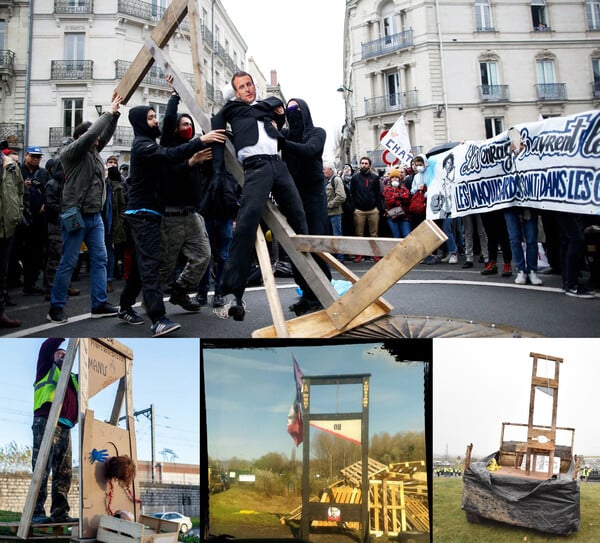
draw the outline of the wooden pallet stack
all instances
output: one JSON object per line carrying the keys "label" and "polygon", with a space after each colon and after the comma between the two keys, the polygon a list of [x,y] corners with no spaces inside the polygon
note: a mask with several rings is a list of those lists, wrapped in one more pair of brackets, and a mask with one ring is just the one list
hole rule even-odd
{"label": "wooden pallet stack", "polygon": [[[387,466],[370,458],[368,462],[369,493],[370,533],[375,534],[395,535],[408,531],[429,532],[429,517],[425,461],[395,463]],[[362,463],[359,461],[341,470],[343,479],[336,482],[323,491],[319,497],[312,497],[310,501],[319,501],[323,503],[356,504],[361,503],[362,497],[360,487]],[[284,518],[282,522],[300,520],[303,508],[298,507]],[[313,520],[311,526],[315,527],[338,527],[338,522],[319,520]],[[353,522],[346,522],[343,527],[359,530],[359,524]]]}

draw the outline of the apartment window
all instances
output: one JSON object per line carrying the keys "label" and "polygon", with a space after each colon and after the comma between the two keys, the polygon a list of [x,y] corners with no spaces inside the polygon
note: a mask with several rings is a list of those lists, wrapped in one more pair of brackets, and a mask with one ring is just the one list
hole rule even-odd
{"label": "apartment window", "polygon": [[490,31],[494,30],[491,18],[491,9],[489,0],[476,0],[475,4],[476,26],[477,31]]}
{"label": "apartment window", "polygon": [[400,92],[399,75],[396,71],[395,73],[387,74],[388,101],[390,106],[400,106]]}
{"label": "apartment window", "polygon": [[166,109],[166,105],[161,103],[149,102],[149,106],[153,108],[156,114],[160,124],[161,123],[162,123]]}
{"label": "apartment window", "polygon": [[0,50],[4,49],[5,38],[6,26],[5,20],[1,19],[0,20]]}
{"label": "apartment window", "polygon": [[167,6],[166,0],[152,0],[151,4],[152,14],[153,18],[157,18],[157,19],[162,17]]}
{"label": "apartment window", "polygon": [[546,0],[531,0],[531,7],[533,30],[536,31],[544,31],[549,29],[549,26],[547,18]]}
{"label": "apartment window", "polygon": [[487,61],[485,62],[480,62],[481,85],[486,86],[491,86],[498,85],[499,83],[497,62],[493,61]]}
{"label": "apartment window", "polygon": [[536,60],[536,66],[537,80],[539,84],[552,84],[556,83],[554,67],[554,60]]}
{"label": "apartment window", "polygon": [[593,94],[596,98],[600,97],[600,57],[592,59],[593,83]]}
{"label": "apartment window", "polygon": [[485,127],[486,139],[492,138],[498,135],[504,131],[504,121],[502,117],[492,117],[490,118],[485,118]]}
{"label": "apartment window", "polygon": [[386,39],[386,43],[391,43],[392,36],[397,33],[396,22],[394,16],[394,6],[391,2],[382,8],[382,30],[382,36]]}
{"label": "apartment window", "polygon": [[72,134],[73,129],[83,121],[83,98],[70,98],[66,99],[63,99],[63,126],[69,134]]}
{"label": "apartment window", "polygon": [[600,0],[586,0],[586,7],[588,22],[588,30],[600,30]]}
{"label": "apartment window", "polygon": [[84,59],[85,33],[65,33],[65,48],[64,52],[65,56],[65,60],[70,60],[75,61]]}

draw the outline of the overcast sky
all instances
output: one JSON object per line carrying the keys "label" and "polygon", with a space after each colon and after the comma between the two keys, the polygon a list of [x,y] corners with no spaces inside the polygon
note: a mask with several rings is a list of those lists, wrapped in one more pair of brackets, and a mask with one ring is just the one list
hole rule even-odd
{"label": "overcast sky", "polygon": [[[378,344],[307,346],[242,349],[203,349],[206,384],[209,455],[214,459],[226,460],[234,456],[252,461],[270,452],[278,452],[289,458],[294,447],[293,439],[287,434],[287,416],[295,394],[292,364],[292,354],[296,358],[305,376],[370,373],[370,402],[369,433],[424,432],[423,363],[398,363]],[[361,388],[354,384],[340,387],[330,386],[311,387],[311,412],[360,412]],[[297,457],[301,458],[302,444],[297,450]]]}
{"label": "overcast sky", "polygon": [[[557,418],[557,426],[575,428],[575,454],[600,457],[600,392],[600,339],[442,339],[434,341],[434,362],[433,366],[434,400],[434,454],[443,455],[447,450],[450,457],[464,456],[468,443],[474,443],[473,455],[481,457],[498,451],[502,422],[528,423],[532,363],[531,352],[565,358],[560,370]],[[551,416],[551,405],[543,395],[536,393],[543,415]],[[538,367],[553,373],[554,363],[538,361]],[[551,418],[536,422],[549,425]]]}
{"label": "overcast sky", "polygon": [[301,98],[307,101],[315,126],[323,127],[327,132],[326,159],[333,159],[334,142],[344,123],[344,105],[343,94],[336,91],[343,84],[343,32],[345,5],[344,0],[305,0],[301,2],[286,0],[262,0],[256,2],[233,0],[220,0],[248,47],[248,57],[253,57],[268,82],[272,68],[277,70],[279,82],[286,98]]}
{"label": "overcast sky", "polygon": [[[119,340],[133,350],[133,395],[135,411],[145,410],[154,404],[155,420],[156,461],[166,460],[159,452],[170,448],[177,456],[176,462],[199,464],[199,341],[195,339],[179,339],[161,338],[160,340],[144,339],[125,339]],[[2,371],[2,387],[0,393],[0,447],[14,441],[21,446],[31,446],[32,440],[31,433],[33,393],[37,356],[43,339],[4,339],[0,340],[0,364]],[[149,418],[142,415],[135,422],[138,459],[151,460],[151,427]],[[102,420],[109,418],[115,395],[114,388],[108,388],[90,400],[90,408],[95,410],[95,419]],[[78,457],[77,446],[78,425],[73,436],[74,458]],[[78,356],[75,367],[78,371]],[[66,348],[68,340],[62,345]]]}

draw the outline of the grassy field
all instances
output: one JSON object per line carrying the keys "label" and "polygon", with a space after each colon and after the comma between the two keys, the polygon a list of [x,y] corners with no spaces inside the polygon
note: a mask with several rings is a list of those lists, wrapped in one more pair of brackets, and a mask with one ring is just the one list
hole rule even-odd
{"label": "grassy field", "polygon": [[461,508],[462,490],[462,478],[435,478],[433,486],[433,527],[434,543],[516,543],[520,542],[535,543],[600,543],[600,484],[590,483],[581,485],[581,498],[580,502],[581,512],[580,530],[568,536],[554,536],[527,529],[495,523],[485,524],[471,524],[467,522],[464,512]]}

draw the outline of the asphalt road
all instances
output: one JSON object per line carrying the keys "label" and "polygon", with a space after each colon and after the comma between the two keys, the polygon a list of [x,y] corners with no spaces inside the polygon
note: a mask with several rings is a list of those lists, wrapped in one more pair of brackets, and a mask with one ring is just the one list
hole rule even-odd
{"label": "asphalt road", "polygon": [[[432,266],[420,264],[387,292],[383,297],[394,306],[393,315],[445,320],[449,323],[469,321],[489,328],[500,327],[520,333],[550,337],[600,337],[600,299],[582,299],[567,297],[561,290],[561,279],[559,275],[543,275],[544,286],[515,285],[514,277],[484,276],[480,274],[482,263],[471,269],[462,269],[460,261],[458,265],[440,264]],[[64,324],[55,324],[45,321],[49,305],[42,296],[23,296],[19,288],[9,291],[17,306],[5,309],[10,316],[22,320],[23,325],[16,329],[0,329],[0,337],[49,337],[59,335],[63,337],[150,337],[149,322],[140,326],[131,326],[114,318],[90,319],[89,277],[83,272],[81,279],[72,285],[82,290],[79,296],[70,298],[65,309],[70,321]],[[249,288],[246,294],[247,312],[244,322],[237,322],[230,318],[220,319],[210,306],[204,306],[199,313],[190,313],[166,302],[168,316],[182,325],[181,329],[173,333],[168,337],[233,338],[250,338],[254,330],[273,325],[263,287]],[[286,318],[294,317],[286,308],[298,298],[292,278],[276,278],[278,289]],[[366,272],[374,263],[364,262],[359,264],[349,263],[348,267],[359,276]],[[123,281],[115,281],[115,292],[109,294],[109,301],[117,305]],[[144,316],[144,310],[138,306],[138,312]]]}

